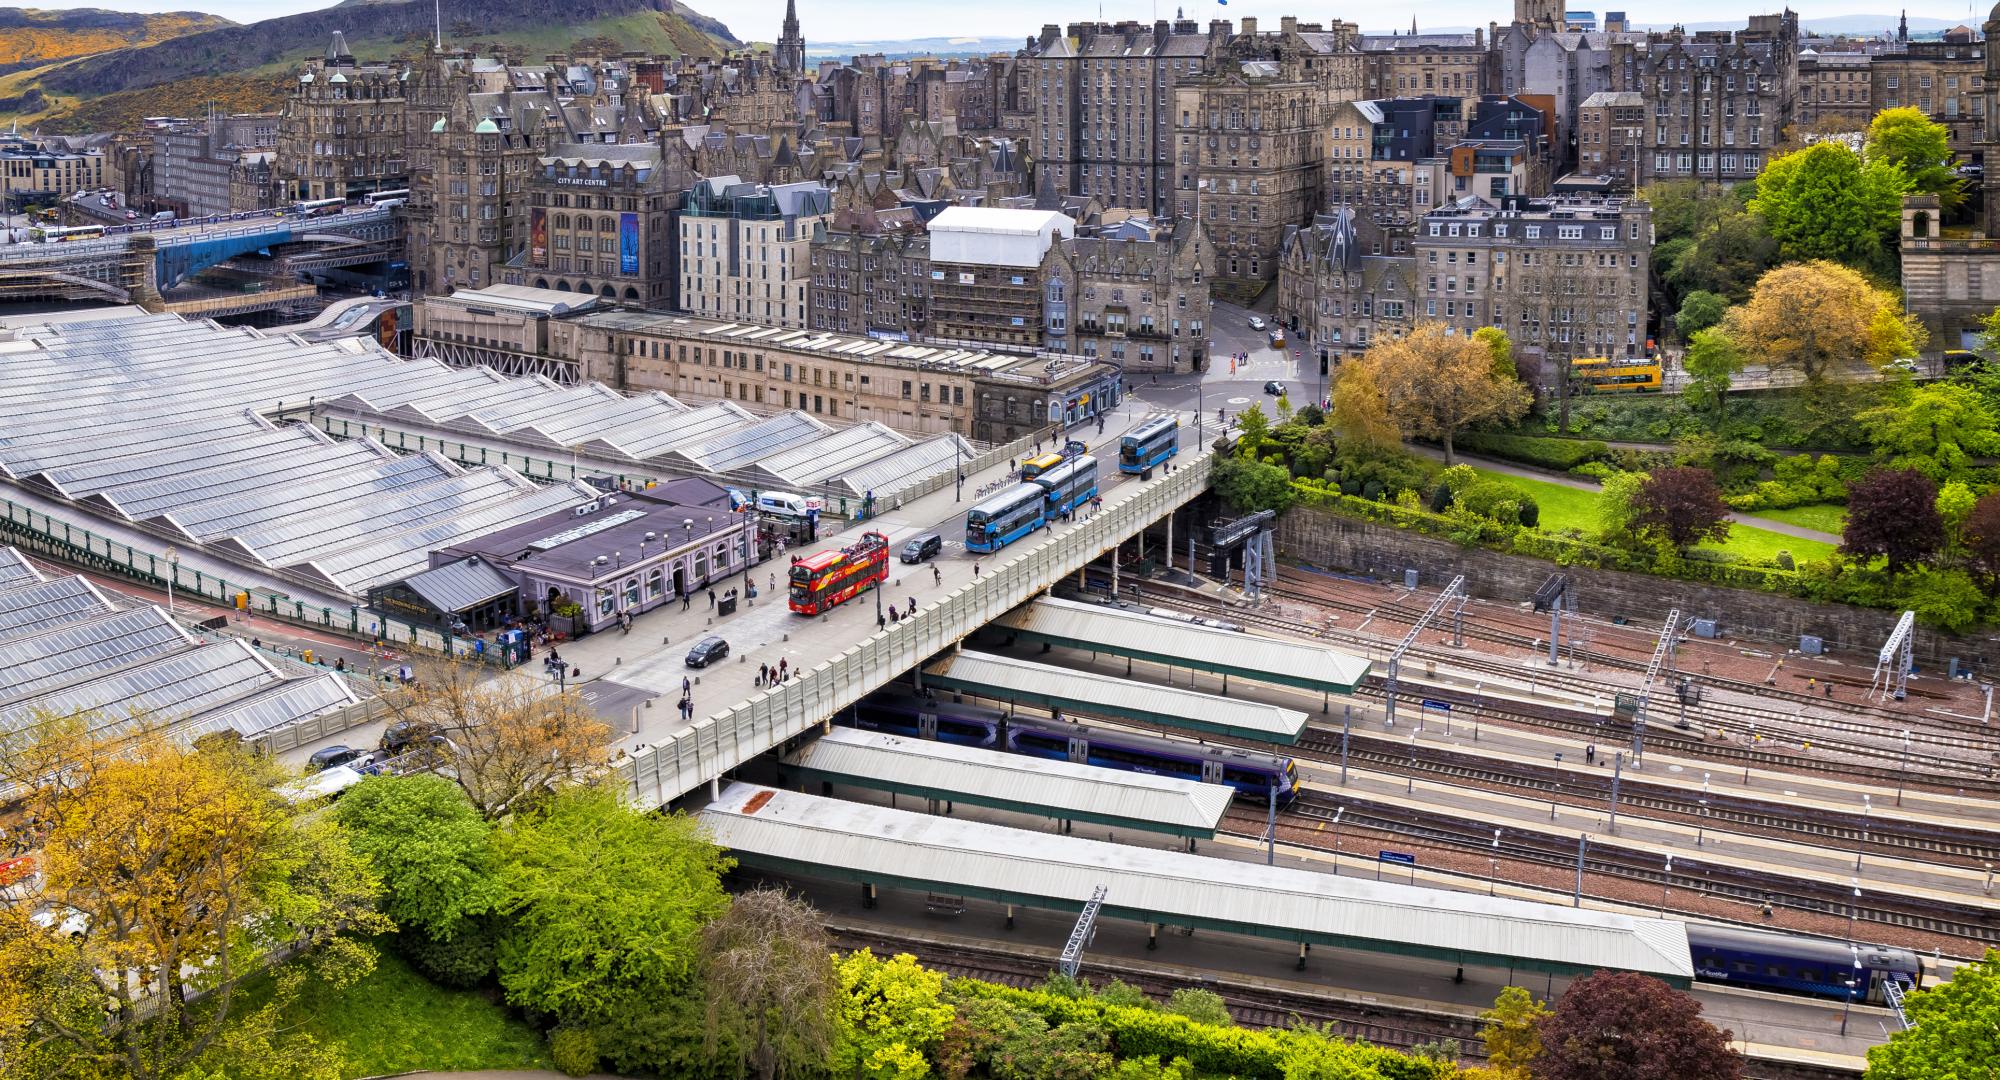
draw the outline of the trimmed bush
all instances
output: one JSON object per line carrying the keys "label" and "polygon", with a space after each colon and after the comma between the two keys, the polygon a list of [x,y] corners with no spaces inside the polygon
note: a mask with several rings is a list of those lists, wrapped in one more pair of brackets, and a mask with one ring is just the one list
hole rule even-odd
{"label": "trimmed bush", "polygon": [[598,1046],[594,1035],[588,1030],[570,1027],[560,1027],[549,1033],[551,1056],[558,1069],[569,1077],[584,1077],[596,1071],[599,1058]]}
{"label": "trimmed bush", "polygon": [[1468,453],[1494,457],[1562,472],[1571,470],[1588,462],[1604,460],[1611,454],[1611,448],[1603,441],[1475,432],[1459,436],[1454,441],[1455,448]]}

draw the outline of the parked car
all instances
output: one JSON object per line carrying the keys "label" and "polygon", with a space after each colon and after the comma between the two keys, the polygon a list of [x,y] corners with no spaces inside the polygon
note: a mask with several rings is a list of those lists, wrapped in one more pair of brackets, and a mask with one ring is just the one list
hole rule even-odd
{"label": "parked car", "polygon": [[1285,386],[1281,381],[1275,380],[1270,380],[1265,383],[1263,387],[1263,392],[1268,395],[1281,396],[1287,392]]}
{"label": "parked car", "polygon": [[1907,372],[1914,373],[1919,370],[1919,361],[1914,358],[1903,357],[1890,361],[1887,366]]}
{"label": "parked car", "polygon": [[342,745],[335,745],[315,751],[308,759],[307,763],[310,770],[317,771],[347,765],[365,756],[366,751]]}
{"label": "parked car", "polygon": [[419,721],[400,720],[388,725],[379,743],[380,749],[391,754],[400,753],[419,743],[438,739],[435,727]]}
{"label": "parked car", "polygon": [[1265,320],[1258,316],[1251,316],[1248,321],[1248,324],[1251,329],[1258,331],[1264,330],[1267,324]]}
{"label": "parked car", "polygon": [[685,660],[687,666],[693,668],[704,668],[725,658],[729,653],[729,644],[721,636],[711,635],[698,640],[690,649]]}
{"label": "parked car", "polygon": [[942,549],[942,538],[940,533],[932,532],[913,538],[906,542],[900,553],[900,558],[903,563],[912,564],[924,562],[940,554]]}

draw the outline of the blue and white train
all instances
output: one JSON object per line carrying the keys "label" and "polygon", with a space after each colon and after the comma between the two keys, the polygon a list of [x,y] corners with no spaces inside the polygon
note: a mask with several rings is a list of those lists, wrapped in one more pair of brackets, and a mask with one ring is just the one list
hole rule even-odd
{"label": "blue and white train", "polygon": [[1899,982],[1906,990],[1922,985],[1922,957],[1905,949],[1801,937],[1768,930],[1687,923],[1686,930],[1697,980],[1842,999],[1879,1004],[1886,1003],[1886,983]]}
{"label": "blue and white train", "polygon": [[912,694],[901,690],[888,690],[869,696],[839,719],[858,728],[1086,764],[1105,768],[1228,785],[1247,798],[1261,803],[1275,786],[1281,804],[1292,800],[1300,785],[1292,758],[1219,746],[1092,728],[1061,720],[1032,719],[972,705]]}
{"label": "blue and white train", "polygon": [[1123,473],[1138,474],[1150,470],[1178,453],[1180,424],[1177,416],[1163,416],[1143,423],[1136,429],[1123,437],[1120,448],[1119,469]]}

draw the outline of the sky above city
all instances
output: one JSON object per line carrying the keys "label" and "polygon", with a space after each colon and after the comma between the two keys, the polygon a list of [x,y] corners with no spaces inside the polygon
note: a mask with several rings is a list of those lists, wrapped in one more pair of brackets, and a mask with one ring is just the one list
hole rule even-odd
{"label": "sky above city", "polygon": [[[1107,0],[1100,6],[1090,0],[1032,0],[1003,4],[941,4],[933,0],[799,0],[802,30],[809,41],[867,41],[872,30],[884,40],[961,35],[1024,37],[1046,23],[1064,23],[1099,17],[1109,21],[1173,18],[1175,5],[1167,0]],[[1271,22],[1294,12],[1307,22],[1339,17],[1357,21],[1368,31],[1407,28],[1414,11],[1419,27],[1480,26],[1511,17],[1511,0],[1438,0],[1386,9],[1372,4],[1331,9],[1266,0],[1234,0],[1226,6],[1207,0],[1185,6],[1187,18],[1254,17]],[[35,0],[36,8],[100,7],[137,11],[199,10],[244,22],[326,7],[328,3],[307,0]],[[778,34],[786,0],[689,0],[692,8],[725,21],[740,39],[770,41]],[[1618,4],[1574,4],[1592,10],[1627,10],[1635,21],[1742,21],[1748,13],[1767,8],[1722,0],[1687,0],[1663,7],[1628,1]],[[1812,17],[1886,13],[1884,27],[1893,26],[1895,7],[1877,0],[1850,4],[1804,5],[1808,25]],[[1965,4],[1910,5],[1909,15],[1977,24],[1988,10],[1981,6],[1975,15]],[[443,0],[444,17],[450,21],[452,2]]]}

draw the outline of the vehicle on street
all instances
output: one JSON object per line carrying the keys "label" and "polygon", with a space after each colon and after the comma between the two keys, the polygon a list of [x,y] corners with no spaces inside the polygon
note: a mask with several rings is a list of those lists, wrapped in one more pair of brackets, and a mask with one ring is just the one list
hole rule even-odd
{"label": "vehicle on street", "polygon": [[1283,383],[1277,380],[1270,380],[1265,383],[1263,387],[1263,392],[1268,395],[1281,396],[1286,393],[1286,389]]}
{"label": "vehicle on street", "polygon": [[942,534],[932,532],[910,539],[903,547],[900,553],[901,562],[912,564],[924,562],[940,554],[942,549]]}
{"label": "vehicle on street", "polygon": [[1264,319],[1258,316],[1251,316],[1248,321],[1249,327],[1254,330],[1261,331],[1265,329],[1267,324]]}
{"label": "vehicle on street", "polygon": [[699,640],[690,649],[686,656],[685,663],[689,668],[704,668],[725,658],[729,653],[729,644],[718,635],[710,635]]}
{"label": "vehicle on street", "polygon": [[310,770],[317,771],[347,765],[365,756],[366,751],[342,745],[336,745],[323,748],[310,755],[307,763]]}
{"label": "vehicle on street", "polygon": [[1907,372],[1914,373],[1918,371],[1919,363],[1915,358],[1903,357],[1891,361],[1885,366]]}
{"label": "vehicle on street", "polygon": [[854,543],[836,551],[826,551],[794,561],[788,574],[790,585],[789,605],[792,612],[808,615],[820,614],[887,579],[889,538],[883,533],[871,531],[865,533]]}
{"label": "vehicle on street", "polygon": [[388,725],[379,743],[380,749],[389,753],[399,753],[417,744],[438,739],[438,735],[433,726],[420,721],[398,720]]}
{"label": "vehicle on street", "polygon": [[1121,473],[1142,474],[1177,454],[1179,447],[1179,420],[1177,414],[1150,419],[1122,438],[1118,467]]}
{"label": "vehicle on street", "polygon": [[1286,343],[1283,330],[1280,328],[1274,328],[1268,333],[1268,338],[1270,346],[1275,349],[1283,349]]}

